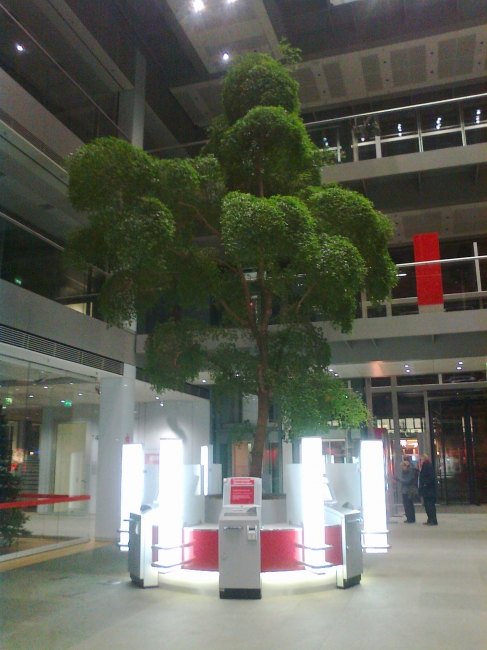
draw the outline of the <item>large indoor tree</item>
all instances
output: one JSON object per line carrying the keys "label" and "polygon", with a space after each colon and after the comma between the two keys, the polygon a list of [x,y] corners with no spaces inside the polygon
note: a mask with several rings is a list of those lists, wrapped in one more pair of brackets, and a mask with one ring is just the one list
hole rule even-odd
{"label": "large indoor tree", "polygon": [[[223,115],[215,120],[209,132],[209,142],[200,157],[160,160],[112,137],[96,140],[77,151],[69,160],[69,192],[73,206],[87,214],[91,225],[73,234],[67,251],[72,262],[102,267],[109,274],[100,294],[100,308],[110,324],[121,325],[162,300],[171,307],[172,317],[158,324],[146,340],[147,375],[157,390],[180,389],[206,370],[220,393],[232,396],[258,396],[258,422],[249,435],[252,442],[251,476],[260,476],[271,405],[275,405],[287,436],[320,434],[335,420],[345,427],[357,427],[369,417],[361,398],[329,372],[330,350],[319,323],[327,320],[342,331],[351,331],[359,293],[365,290],[370,301],[386,300],[397,277],[386,247],[393,231],[390,223],[364,196],[335,185],[321,185],[322,152],[311,141],[299,115],[298,85],[288,67],[264,54],[250,54],[237,59],[224,78],[222,97]],[[217,325],[186,316],[208,306],[221,316]]]}

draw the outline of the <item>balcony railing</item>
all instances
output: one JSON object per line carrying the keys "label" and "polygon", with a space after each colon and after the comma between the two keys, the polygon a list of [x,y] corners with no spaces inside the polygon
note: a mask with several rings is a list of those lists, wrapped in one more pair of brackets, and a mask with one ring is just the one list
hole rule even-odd
{"label": "balcony railing", "polygon": [[338,163],[357,162],[366,160],[468,145],[487,142],[487,92],[476,95],[366,113],[362,113],[351,116],[306,123],[306,127],[313,141],[321,148],[329,148],[334,154],[334,162]]}
{"label": "balcony railing", "polygon": [[423,262],[409,262],[397,264],[398,283],[393,292],[392,299],[384,302],[378,307],[374,307],[367,299],[365,294],[361,295],[357,317],[367,318],[386,317],[415,314],[419,313],[418,300],[416,293],[416,280],[415,267],[436,264],[440,264],[442,269],[444,311],[459,311],[483,309],[487,308],[487,255],[478,255],[478,243],[473,243],[474,254],[470,256],[435,260]]}

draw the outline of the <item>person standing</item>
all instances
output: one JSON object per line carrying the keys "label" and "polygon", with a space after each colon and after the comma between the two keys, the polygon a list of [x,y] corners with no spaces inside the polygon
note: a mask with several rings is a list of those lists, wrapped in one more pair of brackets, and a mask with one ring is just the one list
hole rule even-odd
{"label": "person standing", "polygon": [[405,523],[415,523],[415,515],[414,498],[417,493],[417,477],[416,472],[409,462],[404,460],[401,464],[402,474],[401,478],[395,477],[395,480],[401,483],[402,500],[406,518]]}
{"label": "person standing", "polygon": [[425,453],[421,457],[422,462],[419,477],[419,493],[422,498],[427,516],[427,521],[424,525],[438,525],[436,510],[436,478],[433,466],[429,457]]}

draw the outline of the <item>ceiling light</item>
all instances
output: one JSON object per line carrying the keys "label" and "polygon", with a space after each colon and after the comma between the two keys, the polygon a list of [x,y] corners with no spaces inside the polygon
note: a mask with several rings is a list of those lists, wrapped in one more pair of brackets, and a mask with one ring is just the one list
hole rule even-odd
{"label": "ceiling light", "polygon": [[158,396],[155,397],[156,400],[160,400],[160,397]]}
{"label": "ceiling light", "polygon": [[15,47],[18,52],[24,52],[25,50],[24,46],[18,43],[17,43]]}
{"label": "ceiling light", "polygon": [[406,277],[407,275],[407,273],[399,273],[398,272],[397,277]]}
{"label": "ceiling light", "polygon": [[410,373],[412,371],[410,369],[406,369],[406,373]]}
{"label": "ceiling light", "polygon": [[65,402],[65,400],[59,400],[61,401],[59,402],[64,404]]}
{"label": "ceiling light", "polygon": [[162,407],[164,407],[164,404],[161,400],[160,405]]}
{"label": "ceiling light", "polygon": [[224,52],[222,56],[223,61],[228,61],[230,57],[228,52]]}
{"label": "ceiling light", "polygon": [[193,5],[193,9],[196,13],[205,9],[205,6],[202,0],[193,0],[192,5]]}
{"label": "ceiling light", "polygon": [[461,371],[463,369],[462,366],[457,366],[456,370]]}
{"label": "ceiling light", "polygon": [[29,398],[33,398],[35,396],[33,394],[29,394]]}
{"label": "ceiling light", "polygon": [[44,389],[48,389],[48,386],[43,386]]}
{"label": "ceiling light", "polygon": [[405,369],[406,368],[409,368],[409,364],[404,364]]}
{"label": "ceiling light", "polygon": [[458,365],[461,365],[459,366],[463,365],[464,362],[462,361],[458,361]]}
{"label": "ceiling light", "polygon": [[334,373],[334,376],[337,377],[340,375],[338,373]]}
{"label": "ceiling light", "polygon": [[207,383],[207,380],[206,379],[202,379],[202,383]]}
{"label": "ceiling light", "polygon": [[83,394],[84,393],[80,392],[79,391],[78,396],[82,396]]}

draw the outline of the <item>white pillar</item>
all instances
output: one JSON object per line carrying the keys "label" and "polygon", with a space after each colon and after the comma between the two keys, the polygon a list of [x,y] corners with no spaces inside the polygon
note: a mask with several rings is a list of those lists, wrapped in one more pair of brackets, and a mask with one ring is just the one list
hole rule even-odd
{"label": "white pillar", "polygon": [[135,73],[134,88],[129,91],[124,91],[120,93],[119,106],[119,115],[118,124],[123,133],[129,137],[132,144],[137,147],[143,148],[144,138],[145,102],[146,74],[146,61],[143,55],[137,49],[135,59]]}
{"label": "white pillar", "polygon": [[97,505],[95,535],[97,539],[114,541],[118,539],[117,533],[120,523],[121,491],[121,458],[122,446],[128,436],[129,441],[133,440],[135,397],[135,368],[125,366],[127,376],[102,379],[101,386],[100,415],[98,450],[98,464],[96,498]]}
{"label": "white pillar", "polygon": [[[54,492],[54,473],[55,451],[56,446],[55,433],[54,409],[51,407],[44,407],[42,415],[42,421],[40,429],[39,456],[39,475],[38,492],[41,494],[48,494]],[[53,506],[38,506],[37,511],[39,513],[46,514]]]}

